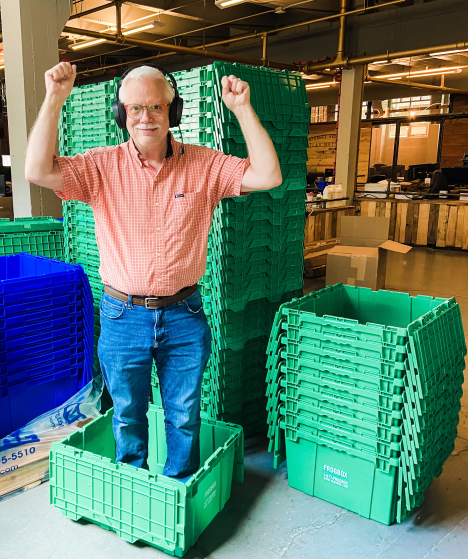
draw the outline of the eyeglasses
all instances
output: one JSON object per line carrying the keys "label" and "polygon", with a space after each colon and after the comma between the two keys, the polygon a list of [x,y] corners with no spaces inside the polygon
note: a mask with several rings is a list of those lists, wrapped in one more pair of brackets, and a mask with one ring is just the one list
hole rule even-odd
{"label": "eyeglasses", "polygon": [[128,116],[133,119],[140,119],[146,107],[149,116],[155,118],[159,118],[163,117],[164,113],[164,109],[170,106],[170,104],[153,104],[148,106],[144,106],[137,104],[129,104],[124,106]]}

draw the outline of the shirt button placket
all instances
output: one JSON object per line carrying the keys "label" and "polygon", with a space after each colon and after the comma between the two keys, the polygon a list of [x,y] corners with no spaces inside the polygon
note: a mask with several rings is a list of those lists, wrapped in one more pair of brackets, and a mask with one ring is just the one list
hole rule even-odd
{"label": "shirt button placket", "polygon": [[[156,241],[157,250],[158,248],[157,256],[160,257],[161,253],[162,252],[159,252],[161,244],[161,239],[159,235]],[[158,275],[159,274],[161,273],[161,263],[157,261],[156,266]],[[157,280],[157,284],[160,285],[162,278],[158,276]],[[156,230],[159,234],[161,231],[161,227],[157,225]],[[155,208],[159,208],[160,204],[159,202],[155,201]],[[159,222],[159,216],[157,212],[156,217],[156,224],[160,223]],[[156,177],[154,181],[154,186],[156,187],[157,177]],[[156,188],[155,189],[156,192]]]}

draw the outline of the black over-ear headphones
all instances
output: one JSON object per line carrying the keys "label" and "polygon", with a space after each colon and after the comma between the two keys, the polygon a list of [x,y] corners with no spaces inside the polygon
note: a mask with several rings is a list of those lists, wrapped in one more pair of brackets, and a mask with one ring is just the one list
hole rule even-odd
{"label": "black over-ear headphones", "polygon": [[181,120],[183,108],[183,100],[179,95],[176,81],[171,73],[167,72],[164,68],[151,64],[144,64],[130,68],[123,74],[117,88],[116,97],[115,101],[112,104],[112,108],[115,120],[120,129],[125,129],[127,117],[126,110],[123,103],[120,101],[119,96],[120,88],[124,78],[133,70],[136,68],[144,66],[149,66],[162,72],[169,80],[174,90],[175,96],[169,107],[169,127],[172,128],[179,126]]}

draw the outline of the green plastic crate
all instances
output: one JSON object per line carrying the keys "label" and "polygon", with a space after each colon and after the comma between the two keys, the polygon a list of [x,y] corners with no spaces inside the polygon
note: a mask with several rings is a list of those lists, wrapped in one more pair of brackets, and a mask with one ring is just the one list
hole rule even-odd
{"label": "green plastic crate", "polygon": [[189,113],[198,114],[212,112],[214,103],[214,98],[210,96],[200,98],[196,97],[191,100],[184,98],[184,113],[189,114]]}
{"label": "green plastic crate", "polygon": [[90,242],[88,246],[83,243],[79,243],[76,245],[69,245],[67,248],[67,253],[70,259],[75,262],[82,261],[87,261],[91,265],[100,266],[100,254],[96,244],[94,248]]}
{"label": "green plastic crate", "polygon": [[45,216],[43,217],[33,217],[15,218],[12,222],[7,218],[0,219],[0,234],[13,233],[44,232],[51,231],[63,231],[63,223],[54,218]]}
{"label": "green plastic crate", "polygon": [[62,125],[66,125],[66,129],[70,125],[93,126],[99,124],[113,123],[115,120],[111,109],[102,109],[90,113],[74,112],[62,112]]}
{"label": "green plastic crate", "polygon": [[[222,76],[232,74],[249,83],[251,94],[251,103],[261,119],[264,115],[272,120],[290,122],[309,120],[309,110],[305,83],[300,74],[287,71],[277,71],[268,69],[221,62],[214,62],[214,85],[220,91],[220,84]],[[224,122],[228,122],[236,118],[222,103],[215,107],[219,109],[219,117]]]}
{"label": "green plastic crate", "polygon": [[157,371],[155,362],[153,360],[153,364],[151,376],[152,399],[152,403],[158,406],[162,406],[162,400],[160,388],[159,379],[157,375]]}
{"label": "green plastic crate", "polygon": [[296,442],[286,439],[286,451],[288,458],[288,482],[290,486],[368,518],[372,519],[387,525],[391,524],[395,520],[398,495],[397,488],[397,466],[390,466],[387,471],[378,468],[374,459],[361,456],[354,456],[345,451],[321,445],[306,439],[299,438]]}
{"label": "green plastic crate", "polygon": [[110,96],[108,97],[98,97],[94,99],[84,101],[80,99],[70,101],[69,110],[72,112],[90,113],[95,111],[110,110],[112,109],[112,103],[115,99],[115,96]]}
{"label": "green plastic crate", "polygon": [[35,255],[39,255],[54,259],[63,260],[65,252],[64,247],[64,238],[63,231],[59,230],[51,230],[43,233],[38,232],[24,233],[16,233],[6,234],[0,233],[0,255],[4,256],[17,254],[24,252]]}
{"label": "green plastic crate", "polygon": [[[269,449],[274,452],[274,466],[278,466],[286,455],[288,463],[288,477],[292,486],[386,524],[405,519],[415,507],[420,505],[433,478],[441,474],[444,462],[450,454],[457,432],[466,348],[459,307],[454,299],[444,300],[422,296],[410,297],[406,294],[355,288],[339,284],[283,305],[276,315],[268,348],[267,400]],[[364,508],[358,506],[353,491],[343,491],[343,476],[324,482],[322,463],[316,468],[311,458],[330,449],[337,453],[335,467],[339,472],[350,455],[363,468],[362,460],[374,462],[375,473],[369,468],[365,478],[355,480],[369,498],[380,471],[390,473],[390,467],[397,467],[391,483],[377,501],[366,499]],[[383,503],[380,513],[374,507]]]}
{"label": "green plastic crate", "polygon": [[201,82],[206,82],[212,80],[213,76],[213,70],[212,65],[208,65],[201,67],[196,68],[186,71],[174,72],[173,75],[177,83],[181,85],[186,85],[197,84]]}
{"label": "green plastic crate", "polygon": [[59,443],[53,443],[50,458],[50,502],[72,520],[87,520],[105,529],[115,531],[120,538],[132,543],[139,541],[162,550],[173,556],[182,557],[197,540],[206,527],[223,508],[230,496],[232,481],[243,481],[243,436],[241,427],[207,419],[202,419],[200,438],[202,468],[185,484],[162,475],[166,457],[164,414],[161,408],[150,404],[148,415],[149,423],[149,472],[123,464],[115,464],[115,443],[112,428],[112,409]]}

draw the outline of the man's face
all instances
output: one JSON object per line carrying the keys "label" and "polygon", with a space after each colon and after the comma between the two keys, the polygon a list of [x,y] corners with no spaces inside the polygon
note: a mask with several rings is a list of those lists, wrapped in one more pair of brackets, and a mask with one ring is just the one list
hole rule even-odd
{"label": "man's face", "polygon": [[[166,141],[166,137],[169,130],[169,107],[165,107],[162,118],[149,115],[146,108],[139,119],[135,119],[131,118],[127,115],[126,125],[131,138],[134,140],[137,146],[150,147],[160,145],[162,141]],[[139,79],[129,79],[125,85],[125,96],[124,105],[135,104],[145,106],[170,103],[167,95],[167,91],[161,80],[146,77]]]}

